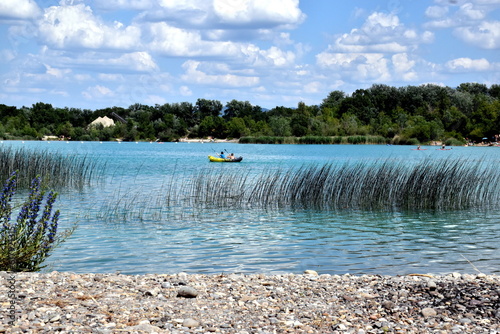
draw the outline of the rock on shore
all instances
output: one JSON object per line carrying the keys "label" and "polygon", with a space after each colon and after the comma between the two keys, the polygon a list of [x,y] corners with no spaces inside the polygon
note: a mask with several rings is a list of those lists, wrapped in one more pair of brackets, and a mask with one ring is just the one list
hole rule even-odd
{"label": "rock on shore", "polygon": [[[12,273],[0,272],[2,283],[0,290],[2,309],[0,316],[0,332],[13,333],[273,333],[500,333],[500,277],[495,275],[460,275],[434,276],[430,275],[384,276],[318,275],[311,271],[306,274],[264,275],[259,274],[245,275],[230,274],[226,275],[179,274],[171,275],[154,274],[145,275],[50,273]],[[10,306],[15,304],[15,315],[10,319]]]}

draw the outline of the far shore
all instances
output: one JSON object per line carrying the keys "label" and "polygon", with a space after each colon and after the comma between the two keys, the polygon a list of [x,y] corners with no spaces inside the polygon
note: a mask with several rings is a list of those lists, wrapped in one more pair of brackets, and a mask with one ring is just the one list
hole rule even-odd
{"label": "far shore", "polygon": [[[191,138],[183,137],[185,138],[180,138],[178,142],[189,143],[239,143],[239,138],[234,139],[200,138]],[[472,145],[461,145],[461,147],[485,147],[500,146],[496,143],[476,143]],[[419,144],[422,146],[442,146],[444,142],[438,141],[434,141],[426,144]],[[329,144],[332,145],[356,145],[354,144]],[[406,145],[409,146],[419,146],[419,145]],[[376,145],[386,145],[384,144],[373,144]],[[355,144],[358,145],[360,144]]]}

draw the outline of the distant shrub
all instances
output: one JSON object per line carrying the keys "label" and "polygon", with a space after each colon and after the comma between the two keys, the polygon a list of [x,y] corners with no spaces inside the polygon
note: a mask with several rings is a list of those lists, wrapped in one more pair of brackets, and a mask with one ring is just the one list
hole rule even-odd
{"label": "distant shrub", "polygon": [[239,143],[246,144],[251,144],[249,143],[258,144],[295,144],[297,141],[295,137],[288,137],[266,136],[260,136],[258,137],[243,137],[239,139]]}
{"label": "distant shrub", "polygon": [[420,143],[420,141],[416,138],[411,138],[407,140],[406,145],[419,145]]}
{"label": "distant shrub", "polygon": [[420,143],[418,139],[416,138],[409,138],[402,136],[395,136],[390,142],[395,145],[419,145]]}
{"label": "distant shrub", "polygon": [[347,137],[347,142],[350,144],[364,144],[368,141],[367,140],[366,136],[351,136]]}
{"label": "distant shrub", "polygon": [[340,136],[336,136],[332,138],[332,143],[335,144],[340,144],[344,143],[344,137]]}
{"label": "distant shrub", "polygon": [[385,144],[389,143],[389,140],[386,138],[382,136],[367,136],[366,139],[367,143],[372,144]]}
{"label": "distant shrub", "polygon": [[303,144],[333,144],[332,137],[324,136],[303,136],[305,137],[301,137],[298,139],[298,143]]}
{"label": "distant shrub", "polygon": [[465,145],[465,141],[462,141],[452,137],[445,140],[444,144],[448,146],[461,146]]}

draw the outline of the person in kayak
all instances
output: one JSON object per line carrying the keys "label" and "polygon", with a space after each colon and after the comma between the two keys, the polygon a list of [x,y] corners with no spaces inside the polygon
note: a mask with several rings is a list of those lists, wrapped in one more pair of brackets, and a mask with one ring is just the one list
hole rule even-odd
{"label": "person in kayak", "polygon": [[226,157],[224,153],[225,152],[221,152],[219,156],[221,157],[219,158],[226,159]]}

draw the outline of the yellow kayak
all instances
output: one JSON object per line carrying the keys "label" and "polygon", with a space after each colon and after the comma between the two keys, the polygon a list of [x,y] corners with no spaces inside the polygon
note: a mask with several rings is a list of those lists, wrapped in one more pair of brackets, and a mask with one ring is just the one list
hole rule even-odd
{"label": "yellow kayak", "polygon": [[212,162],[238,162],[242,161],[243,158],[242,157],[238,157],[234,159],[224,158],[216,157],[209,155],[208,157],[211,163]]}

